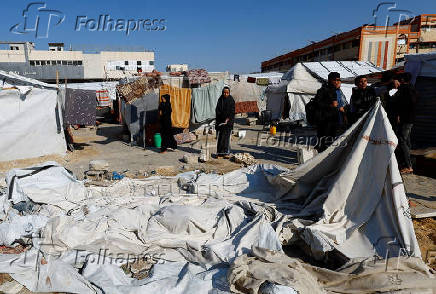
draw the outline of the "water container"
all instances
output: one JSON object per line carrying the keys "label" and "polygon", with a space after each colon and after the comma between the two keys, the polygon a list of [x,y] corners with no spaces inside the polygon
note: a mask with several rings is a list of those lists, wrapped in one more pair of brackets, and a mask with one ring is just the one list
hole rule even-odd
{"label": "water container", "polygon": [[276,135],[276,126],[272,125],[270,128],[270,135],[274,135],[272,136]]}
{"label": "water container", "polygon": [[162,139],[160,133],[155,133],[154,136],[154,143],[155,147],[160,148],[161,146]]}

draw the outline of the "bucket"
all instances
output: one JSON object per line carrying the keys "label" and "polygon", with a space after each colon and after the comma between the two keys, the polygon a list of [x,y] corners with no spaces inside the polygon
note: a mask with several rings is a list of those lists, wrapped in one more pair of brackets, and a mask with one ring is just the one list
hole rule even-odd
{"label": "bucket", "polygon": [[160,133],[155,133],[154,136],[154,143],[155,147],[160,148],[161,146],[162,139]]}
{"label": "bucket", "polygon": [[271,126],[270,129],[270,135],[274,135],[272,136],[276,135],[276,126]]}

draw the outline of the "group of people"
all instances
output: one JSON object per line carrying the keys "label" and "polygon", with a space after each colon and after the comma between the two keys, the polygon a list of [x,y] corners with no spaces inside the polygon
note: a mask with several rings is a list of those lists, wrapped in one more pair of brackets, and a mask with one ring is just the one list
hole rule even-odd
{"label": "group of people", "polygon": [[[415,119],[415,112],[417,99],[417,95],[416,91],[411,83],[411,73],[405,73],[395,75],[391,72],[384,72],[380,83],[369,86],[366,76],[360,76],[355,79],[356,86],[353,90],[349,104],[341,91],[341,81],[340,74],[336,72],[331,72],[328,76],[328,81],[318,90],[314,100],[316,106],[315,123],[317,127],[317,134],[318,142],[316,148],[319,153],[323,151],[340,135],[363,115],[373,107],[379,97],[386,112],[393,129],[399,139],[399,143],[396,152],[402,173],[413,173],[410,155],[411,144],[410,139],[411,130]],[[397,89],[396,94],[390,95],[391,89]]]}
{"label": "group of people", "polygon": [[[222,91],[222,95],[219,97],[216,108],[216,129],[218,133],[217,146],[217,158],[230,158],[230,138],[234,123],[235,113],[235,102],[233,98],[230,94],[230,87],[224,87]],[[171,97],[167,93],[166,95],[162,95],[158,110],[160,117],[161,135],[162,139],[161,146],[161,153],[165,153],[168,148],[177,149],[177,143],[174,137],[171,119],[172,108],[171,107]]]}

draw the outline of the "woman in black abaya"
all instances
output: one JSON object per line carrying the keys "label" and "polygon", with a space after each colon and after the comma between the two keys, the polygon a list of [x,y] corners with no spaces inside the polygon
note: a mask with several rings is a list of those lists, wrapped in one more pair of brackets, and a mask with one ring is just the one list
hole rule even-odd
{"label": "woman in black abaya", "polygon": [[230,141],[230,137],[234,122],[235,112],[235,102],[233,98],[230,94],[230,87],[224,87],[222,93],[222,94],[218,100],[216,108],[216,129],[218,133],[217,148],[217,157],[229,158],[230,154],[230,147],[229,149]]}
{"label": "woman in black abaya", "polygon": [[161,132],[162,139],[161,148],[161,153],[164,153],[168,148],[177,149],[177,143],[175,139],[174,139],[172,126],[171,117],[172,110],[170,100],[170,95],[166,94],[161,97],[161,101],[158,108],[160,116]]}

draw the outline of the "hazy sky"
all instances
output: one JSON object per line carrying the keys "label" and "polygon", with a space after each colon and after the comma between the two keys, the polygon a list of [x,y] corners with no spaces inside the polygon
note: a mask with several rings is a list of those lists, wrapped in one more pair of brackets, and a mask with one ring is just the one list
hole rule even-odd
{"label": "hazy sky", "polygon": [[[163,70],[168,63],[187,63],[192,68],[205,68],[210,71],[252,72],[260,70],[260,62],[265,60],[309,44],[309,41],[319,41],[337,32],[347,31],[366,23],[374,23],[373,11],[381,1],[296,1],[286,0],[252,1],[244,0],[198,1],[116,0],[94,1],[34,1],[47,4],[45,10],[57,10],[65,16],[64,21],[55,27],[58,16],[52,16],[47,38],[36,38],[31,24],[27,24],[27,29],[23,31],[24,25],[16,30],[26,34],[19,35],[9,32],[12,26],[19,23],[23,24],[23,11],[32,1],[7,1],[2,2],[1,33],[1,40],[10,41],[34,41],[39,49],[46,49],[48,42],[64,42],[67,46],[101,48],[108,47],[141,46],[155,51],[156,69]],[[160,29],[164,25],[166,30],[145,31],[142,21],[140,31],[131,31],[128,36],[125,31],[91,31],[94,24],[92,19],[98,20],[99,15],[109,15],[112,20],[120,19],[121,23],[128,20],[163,19],[156,27]],[[408,14],[436,13],[436,0],[408,1],[396,1],[397,9],[408,10]],[[385,22],[387,9],[393,5],[387,4],[380,8],[378,22]],[[47,23],[49,13],[42,11],[39,23]],[[79,31],[74,30],[78,16],[83,23]],[[392,19],[398,18],[399,12],[389,12]],[[35,19],[37,9],[27,12]],[[89,20],[87,29],[83,24]],[[135,26],[132,20],[131,29]],[[152,28],[147,24],[146,29]]]}

